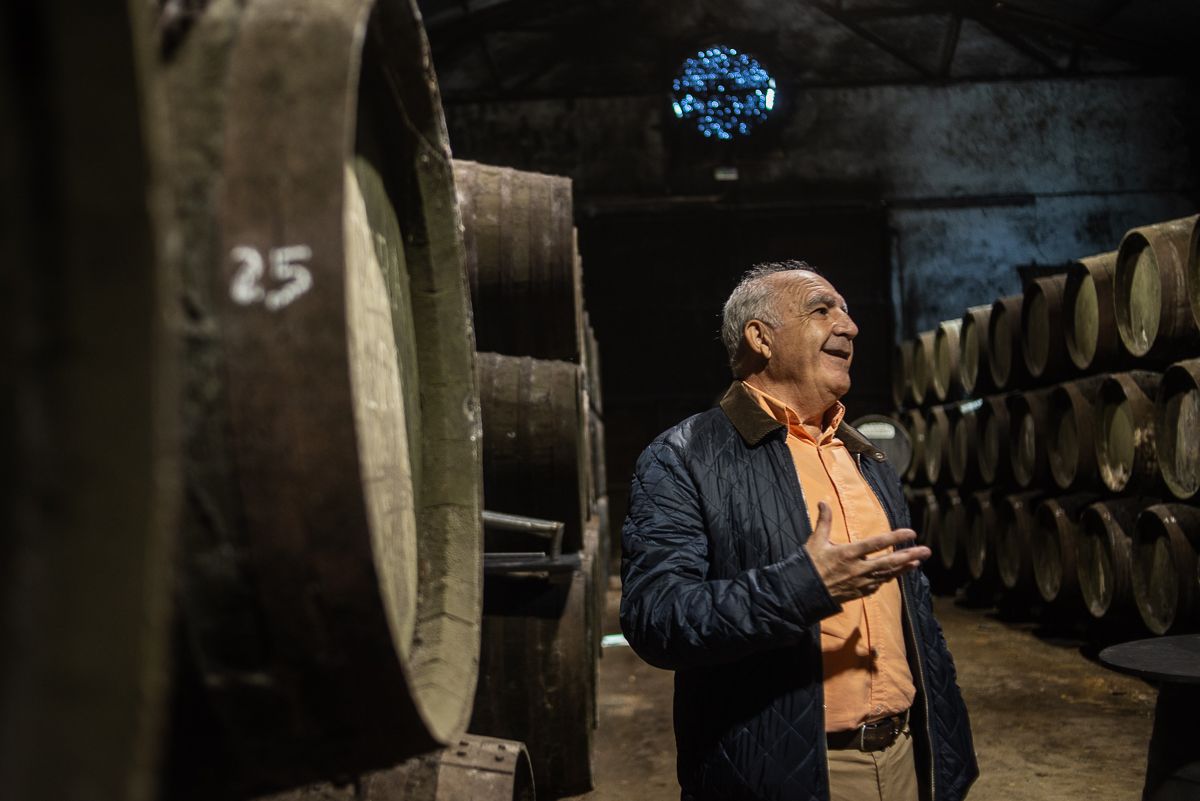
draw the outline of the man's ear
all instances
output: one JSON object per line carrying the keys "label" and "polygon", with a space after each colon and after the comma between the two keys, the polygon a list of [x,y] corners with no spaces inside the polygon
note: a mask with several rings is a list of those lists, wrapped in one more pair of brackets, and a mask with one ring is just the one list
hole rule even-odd
{"label": "man's ear", "polygon": [[773,343],[773,332],[769,325],[760,320],[752,319],[745,324],[743,331],[743,344],[749,354],[753,354],[764,360],[769,360],[771,356],[771,347]]}

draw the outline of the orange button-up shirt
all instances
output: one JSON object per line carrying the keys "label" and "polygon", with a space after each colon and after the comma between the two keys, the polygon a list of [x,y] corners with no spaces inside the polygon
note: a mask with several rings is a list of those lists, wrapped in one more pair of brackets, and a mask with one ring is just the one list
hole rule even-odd
{"label": "orange button-up shirt", "polygon": [[[874,594],[842,604],[842,611],[820,622],[823,661],[826,731],[844,731],[909,709],[916,693],[906,654],[902,620],[902,600],[898,581],[892,580],[881,586]],[[772,417],[787,426],[786,443],[791,453],[814,530],[817,522],[819,501],[826,502],[832,513],[830,537],[833,543],[847,543],[892,529],[880,501],[859,470],[854,456],[834,434],[846,410],[839,402],[827,426],[815,440],[803,426],[797,413],[780,401],[746,384],[751,394]]]}

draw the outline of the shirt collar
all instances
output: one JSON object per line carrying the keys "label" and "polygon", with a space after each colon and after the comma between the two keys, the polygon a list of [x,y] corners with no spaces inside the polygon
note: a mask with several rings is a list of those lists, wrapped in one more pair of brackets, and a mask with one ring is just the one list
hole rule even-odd
{"label": "shirt collar", "polygon": [[786,426],[789,435],[821,445],[836,442],[835,432],[841,424],[845,414],[845,406],[837,400],[826,415],[826,424],[819,437],[815,439],[802,424],[801,419],[795,410],[780,400],[742,381],[743,386],[764,410],[780,423]]}

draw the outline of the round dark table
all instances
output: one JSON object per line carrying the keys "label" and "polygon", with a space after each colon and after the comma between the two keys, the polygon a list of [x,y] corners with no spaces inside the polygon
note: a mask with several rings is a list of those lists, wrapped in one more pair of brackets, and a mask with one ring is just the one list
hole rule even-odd
{"label": "round dark table", "polygon": [[1154,682],[1159,690],[1149,750],[1143,801],[1200,801],[1200,633],[1134,641],[1109,647],[1100,652],[1099,659],[1108,668]]}

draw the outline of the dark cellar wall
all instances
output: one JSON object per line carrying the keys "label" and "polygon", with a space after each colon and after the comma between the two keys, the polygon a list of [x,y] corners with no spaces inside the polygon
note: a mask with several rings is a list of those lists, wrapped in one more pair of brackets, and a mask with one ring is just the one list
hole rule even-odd
{"label": "dark cellar wall", "polygon": [[974,303],[1018,289],[1015,264],[1054,264],[1111,248],[1129,226],[1189,213],[1196,207],[1199,129],[1195,87],[1180,79],[1122,77],[806,89],[789,98],[782,89],[779,109],[767,129],[729,149],[715,148],[670,117],[667,95],[455,105],[446,108],[455,157],[572,176],[575,182],[578,221],[634,198],[727,195],[729,186],[713,180],[713,166],[729,164],[739,167],[738,198],[823,207],[848,201],[886,204],[895,241],[890,264],[897,283],[897,324],[904,334],[926,328]]}
{"label": "dark cellar wall", "polygon": [[[601,346],[614,514],[620,520],[624,482],[641,447],[666,426],[709,405],[728,377],[716,336],[720,304],[744,267],[761,258],[800,257],[818,263],[849,299],[860,326],[850,416],[886,407],[887,354],[895,337],[926,329],[976,304],[1020,290],[1017,265],[1053,265],[1115,247],[1128,227],[1193,213],[1197,205],[1197,149],[1200,139],[1195,87],[1179,78],[1111,77],[803,89],[789,96],[784,86],[775,118],[750,138],[724,148],[704,140],[671,117],[667,95],[446,105],[454,157],[573,177],[588,304]],[[715,181],[716,166],[736,166],[737,183]]]}

